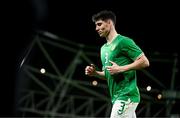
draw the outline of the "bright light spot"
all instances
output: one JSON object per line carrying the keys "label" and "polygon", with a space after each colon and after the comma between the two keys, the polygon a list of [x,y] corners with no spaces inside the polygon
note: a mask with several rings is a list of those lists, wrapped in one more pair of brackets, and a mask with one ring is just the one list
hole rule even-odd
{"label": "bright light spot", "polygon": [[44,68],[41,68],[40,71],[43,75],[46,71]]}
{"label": "bright light spot", "polygon": [[92,80],[92,85],[95,86],[97,86],[98,83],[95,79],[93,82]]}
{"label": "bright light spot", "polygon": [[20,68],[23,64],[25,60],[25,58],[24,58],[21,63],[20,66]]}
{"label": "bright light spot", "polygon": [[162,94],[158,94],[157,97],[158,99],[162,99]]}
{"label": "bright light spot", "polygon": [[147,86],[146,90],[149,91],[151,91],[151,86]]}

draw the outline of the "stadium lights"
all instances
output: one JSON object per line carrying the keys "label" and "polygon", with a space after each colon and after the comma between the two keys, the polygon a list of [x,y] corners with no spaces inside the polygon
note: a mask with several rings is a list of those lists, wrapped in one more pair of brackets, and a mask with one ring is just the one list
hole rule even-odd
{"label": "stadium lights", "polygon": [[43,75],[46,71],[44,68],[41,68],[40,71]]}

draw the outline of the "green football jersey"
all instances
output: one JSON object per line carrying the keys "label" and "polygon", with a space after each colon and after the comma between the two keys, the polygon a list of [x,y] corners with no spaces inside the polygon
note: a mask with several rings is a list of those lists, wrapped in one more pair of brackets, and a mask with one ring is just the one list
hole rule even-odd
{"label": "green football jersey", "polygon": [[101,58],[103,69],[105,73],[105,77],[106,77],[110,93],[111,98],[113,104],[116,99],[122,100],[126,100],[130,99],[133,102],[140,102],[140,95],[139,90],[137,86],[136,79],[137,79],[136,74],[136,70],[130,70],[122,73],[111,75],[107,69],[106,70],[106,66],[111,66],[112,64],[108,61],[112,61],[121,66],[126,65],[131,63],[144,53],[142,51],[138,46],[137,46],[133,40],[127,37],[126,37],[119,34],[118,35],[110,44],[104,44],[101,48]]}

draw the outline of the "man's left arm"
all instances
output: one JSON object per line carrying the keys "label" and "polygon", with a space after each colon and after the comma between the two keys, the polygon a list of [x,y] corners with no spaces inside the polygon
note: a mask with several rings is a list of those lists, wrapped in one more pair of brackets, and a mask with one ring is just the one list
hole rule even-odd
{"label": "man's left arm", "polygon": [[123,67],[125,71],[131,70],[135,70],[145,68],[149,66],[150,64],[149,63],[149,59],[148,61],[147,57],[143,54],[137,58],[133,63],[123,66],[125,67],[121,66]]}
{"label": "man's left arm", "polygon": [[122,66],[117,65],[115,62],[110,61],[110,64],[111,62],[112,66],[106,66],[107,70],[112,74],[115,74],[123,72],[130,70],[136,70],[148,67],[150,64],[149,65],[149,60],[147,58],[144,54],[144,53],[140,55],[135,61],[130,64]]}

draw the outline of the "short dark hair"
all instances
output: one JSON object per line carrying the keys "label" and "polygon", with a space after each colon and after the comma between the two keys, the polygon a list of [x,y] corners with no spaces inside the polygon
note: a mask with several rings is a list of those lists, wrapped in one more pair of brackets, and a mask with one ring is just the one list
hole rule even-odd
{"label": "short dark hair", "polygon": [[104,20],[102,21],[110,19],[113,21],[114,25],[116,24],[116,16],[114,12],[106,10],[102,10],[104,11],[101,11],[97,13],[92,16],[92,21],[95,22],[98,20]]}

